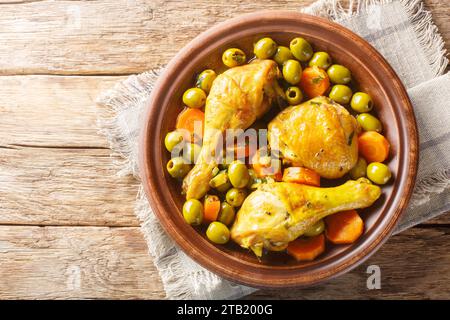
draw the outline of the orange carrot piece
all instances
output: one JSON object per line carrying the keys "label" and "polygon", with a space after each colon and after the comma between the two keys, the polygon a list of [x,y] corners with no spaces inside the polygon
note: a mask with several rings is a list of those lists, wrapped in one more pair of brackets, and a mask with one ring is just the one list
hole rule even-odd
{"label": "orange carrot piece", "polygon": [[327,239],[331,242],[335,244],[349,244],[354,242],[362,235],[364,228],[364,223],[359,215],[356,210],[350,210],[333,214],[325,218],[326,228],[325,232]]}
{"label": "orange carrot piece", "polygon": [[382,162],[386,160],[389,154],[390,145],[387,139],[382,135],[377,132],[373,131],[368,131],[362,133],[358,138],[358,143],[359,153],[369,162]]}
{"label": "orange carrot piece", "polygon": [[[186,108],[178,115],[176,123],[176,129],[182,129],[186,130],[190,137],[184,137],[190,141],[191,136],[195,134],[200,135],[200,139],[203,135],[204,117],[205,117],[204,113],[200,109]],[[200,132],[195,132],[196,127]]]}
{"label": "orange carrot piece", "polygon": [[314,171],[307,168],[301,167],[289,167],[284,170],[283,174],[282,181],[287,182],[291,182],[295,183],[304,184],[320,187],[320,176]]}
{"label": "orange carrot piece", "polygon": [[227,155],[233,155],[234,159],[238,159],[244,161],[245,159],[250,157],[254,155],[254,151],[252,154],[252,148],[247,144],[243,145],[239,144],[235,144],[233,147],[226,149]]}
{"label": "orange carrot piece", "polygon": [[217,220],[221,205],[220,204],[220,200],[217,196],[213,195],[207,195],[206,197],[205,195],[204,206],[204,220],[208,222],[212,222]]}
{"label": "orange carrot piece", "polygon": [[325,238],[323,234],[313,237],[303,238],[299,238],[289,243],[287,250],[288,254],[295,258],[298,261],[311,261],[321,254],[325,251]]}
{"label": "orange carrot piece", "polygon": [[252,158],[251,165],[255,172],[256,176],[263,178],[264,177],[271,177],[277,181],[282,181],[282,171],[281,160],[272,158],[269,155],[261,157],[261,151],[260,149],[255,152]]}
{"label": "orange carrot piece", "polygon": [[315,97],[324,95],[330,87],[330,82],[329,77],[326,71],[316,66],[308,67],[303,70],[302,75],[300,82],[300,87],[303,91],[310,99]]}

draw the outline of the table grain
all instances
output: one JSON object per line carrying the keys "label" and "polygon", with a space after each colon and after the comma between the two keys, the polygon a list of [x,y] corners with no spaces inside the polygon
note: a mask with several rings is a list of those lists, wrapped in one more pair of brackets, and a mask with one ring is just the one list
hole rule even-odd
{"label": "table grain", "polygon": [[[98,94],[126,77],[164,64],[193,37],[215,24],[236,15],[262,9],[284,9],[297,10],[313,0],[242,1],[238,0],[144,1],[132,0],[70,1],[35,1],[0,0],[0,299],[159,299],[165,296],[158,274],[148,252],[132,209],[138,185],[131,177],[117,177],[114,163],[121,160],[118,156],[111,156],[107,141],[97,130],[95,100]],[[260,290],[246,299],[323,299],[377,298],[450,299],[450,215],[446,214],[393,237],[371,258],[352,272],[314,288],[286,290]],[[450,3],[445,0],[425,0],[425,6],[431,11],[448,49],[450,42]],[[381,268],[381,290],[367,290],[367,267],[375,264]]]}

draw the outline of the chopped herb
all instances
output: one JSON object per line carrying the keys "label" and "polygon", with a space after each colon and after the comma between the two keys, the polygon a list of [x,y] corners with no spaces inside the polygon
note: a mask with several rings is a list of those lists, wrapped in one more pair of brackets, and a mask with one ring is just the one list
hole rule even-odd
{"label": "chopped herb", "polygon": [[315,153],[315,157],[319,157],[321,153],[325,152],[324,151],[324,150],[322,147],[319,152]]}
{"label": "chopped herb", "polygon": [[354,135],[354,131],[351,131],[353,132],[349,135],[348,142],[349,147],[352,143],[352,142]]}
{"label": "chopped herb", "polygon": [[319,106],[321,105],[321,102],[314,101],[310,101],[311,104]]}
{"label": "chopped herb", "polygon": [[196,87],[201,87],[201,85],[205,77],[205,75],[203,75],[197,79],[196,83]]}
{"label": "chopped herb", "polygon": [[323,80],[324,80],[324,77],[320,76],[313,78],[312,81],[313,84],[317,84]]}
{"label": "chopped herb", "polygon": [[232,56],[233,60],[234,60],[239,63],[241,63],[245,62],[245,56],[239,53],[234,53]]}
{"label": "chopped herb", "polygon": [[269,211],[265,211],[265,215],[266,214],[270,216],[273,214]]}

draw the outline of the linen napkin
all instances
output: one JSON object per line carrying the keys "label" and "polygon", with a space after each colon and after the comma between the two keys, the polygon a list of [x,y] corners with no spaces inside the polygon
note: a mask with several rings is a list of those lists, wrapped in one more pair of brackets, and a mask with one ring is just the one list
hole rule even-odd
{"label": "linen napkin", "polygon": [[[425,10],[421,1],[416,0],[384,1],[362,0],[355,3],[351,1],[349,7],[344,8],[338,0],[321,0],[302,10],[303,12],[327,18],[343,25],[365,38],[387,59],[399,75],[407,89],[414,107],[419,129],[420,145],[420,158],[418,175],[415,189],[408,208],[396,231],[398,232],[443,213],[450,211],[450,126],[450,74],[443,75],[448,62],[445,56],[444,43],[432,21],[430,12]],[[162,228],[151,210],[141,186],[136,199],[135,212],[141,222],[141,228],[147,242],[149,251],[160,274],[168,299],[234,299],[252,293],[255,289],[227,281],[199,266],[180,250]],[[133,175],[137,180],[140,172],[137,163],[137,143],[141,125],[142,114],[148,104],[148,99],[154,83],[163,70],[157,69],[145,73],[131,76],[98,98],[98,121],[100,132],[108,138],[113,153],[121,155],[123,160],[117,163],[118,175]]]}

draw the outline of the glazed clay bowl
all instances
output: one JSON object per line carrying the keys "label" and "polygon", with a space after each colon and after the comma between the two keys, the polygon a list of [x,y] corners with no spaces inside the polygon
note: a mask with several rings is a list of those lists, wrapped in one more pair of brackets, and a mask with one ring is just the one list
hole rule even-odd
{"label": "glazed clay bowl", "polygon": [[[143,121],[143,129],[140,144],[140,166],[143,184],[152,208],[166,231],[186,254],[204,267],[217,274],[232,281],[256,287],[288,287],[313,285],[346,272],[360,264],[371,255],[387,240],[405,209],[412,191],[417,168],[418,146],[417,130],[413,111],[405,89],[394,71],[379,53],[365,41],[344,27],[321,18],[293,12],[272,11],[248,14],[227,21],[212,28],[195,38],[173,58],[155,85]],[[170,154],[165,150],[163,141],[166,133],[174,129],[177,114],[182,110],[182,93],[194,84],[196,74],[209,67],[219,72],[224,70],[221,60],[221,54],[227,47],[241,47],[250,57],[254,42],[263,36],[271,36],[278,44],[287,45],[293,37],[302,36],[311,43],[316,51],[328,51],[335,62],[348,67],[361,90],[367,92],[373,97],[376,113],[384,125],[384,133],[392,145],[388,164],[394,176],[390,184],[382,187],[383,195],[372,207],[359,211],[365,222],[365,231],[358,241],[350,245],[334,246],[327,244],[327,251],[314,261],[306,263],[297,262],[285,254],[273,254],[259,262],[252,253],[239,247],[231,241],[226,245],[215,245],[208,241],[203,230],[193,228],[184,221],[181,210],[184,201],[179,182],[169,176],[165,169]]]}

